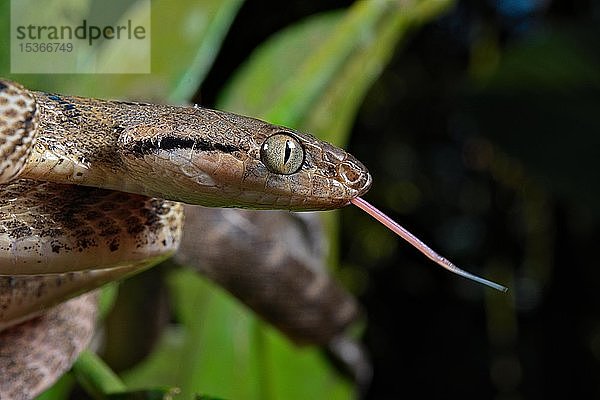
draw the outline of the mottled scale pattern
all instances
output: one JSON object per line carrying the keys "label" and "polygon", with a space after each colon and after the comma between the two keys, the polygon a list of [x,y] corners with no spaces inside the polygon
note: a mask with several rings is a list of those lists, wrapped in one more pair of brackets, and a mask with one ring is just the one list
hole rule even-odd
{"label": "mottled scale pattern", "polygon": [[[338,208],[348,204],[351,198],[366,192],[371,184],[371,177],[365,167],[351,155],[340,149],[306,134],[251,118],[199,107],[184,107],[93,99],[40,92],[31,92],[39,109],[39,133],[31,156],[20,177],[26,178],[99,187],[180,201],[185,203],[208,206],[297,210],[302,211]],[[266,138],[276,133],[291,135],[301,144],[304,152],[303,166],[297,173],[284,176],[269,170],[261,160],[260,149]]]}
{"label": "mottled scale pattern", "polygon": [[179,203],[137,195],[93,188],[34,181],[23,179],[0,187],[0,274],[10,275],[51,273],[113,267],[167,254],[175,250],[179,242],[182,226],[182,209]]}
{"label": "mottled scale pattern", "polygon": [[[130,194],[97,189],[22,179],[0,186],[0,399],[29,399],[44,389],[69,368],[76,356],[88,343],[92,333],[95,312],[89,300],[72,300],[48,310],[52,306],[111,281],[148,267],[170,255],[179,245],[182,227],[182,207],[179,203]],[[47,311],[40,317],[21,322]]]}
{"label": "mottled scale pattern", "polygon": [[[362,164],[349,154],[309,135],[247,117],[196,107],[178,107],[130,102],[99,100],[26,90],[19,85],[0,80],[0,136],[7,135],[0,142],[0,182],[11,182],[0,187],[0,343],[7,343],[4,333],[18,331],[26,338],[25,325],[15,325],[27,316],[39,313],[62,299],[96,287],[117,272],[130,273],[165,258],[178,247],[182,227],[181,205],[161,198],[206,206],[299,210],[318,210],[344,207],[354,197],[366,193],[372,179]],[[285,177],[267,168],[261,160],[260,149],[266,138],[276,133],[293,136],[303,146],[304,160],[300,171]],[[312,298],[328,290],[323,279],[305,279],[312,283],[301,297]],[[50,358],[46,363],[46,385],[63,373],[68,362],[56,366]],[[10,372],[14,382],[28,382],[16,380],[17,367],[9,357],[0,359],[0,377]],[[22,368],[44,362],[43,353],[25,354],[13,356],[26,358]],[[9,398],[28,398],[33,392],[26,388],[13,388]],[[355,311],[350,304],[336,325],[343,327]],[[37,336],[29,338],[36,346],[43,337]],[[138,195],[89,188],[84,186],[116,190]],[[36,394],[41,387],[31,378]],[[2,332],[3,325],[12,327]]]}
{"label": "mottled scale pattern", "polygon": [[123,279],[155,264],[156,260],[142,260],[142,261],[119,267],[79,271],[63,273],[55,273],[39,275],[18,275],[12,276],[0,275],[0,340],[2,340],[2,331],[6,328],[27,320],[68,299],[112,281]]}
{"label": "mottled scale pattern", "polygon": [[0,80],[0,183],[7,182],[16,177],[21,171],[33,147],[39,121],[39,114],[34,98],[28,90],[15,83]]}
{"label": "mottled scale pattern", "polygon": [[[113,271],[121,269],[142,269],[163,259],[172,253],[179,245],[182,227],[182,206],[178,203],[136,195],[99,189],[51,183],[42,183],[23,179],[0,187],[0,327],[13,322],[16,316],[25,316],[106,282]],[[44,274],[36,280],[31,278]]]}
{"label": "mottled scale pattern", "polygon": [[93,334],[97,315],[97,293],[91,292],[57,306],[42,316],[30,320],[0,333],[0,400],[27,400],[32,399],[52,384],[56,378],[57,374],[68,369],[82,350],[88,346]]}
{"label": "mottled scale pattern", "polygon": [[[298,344],[327,344],[353,322],[359,316],[359,308],[354,298],[341,287],[325,270],[325,254],[322,228],[315,213],[290,213],[273,211],[237,210],[217,208],[202,208],[186,206],[185,211],[187,222],[180,249],[173,258],[181,264],[191,266],[229,291]],[[197,238],[201,235],[206,243],[219,244],[210,246],[197,246]]]}

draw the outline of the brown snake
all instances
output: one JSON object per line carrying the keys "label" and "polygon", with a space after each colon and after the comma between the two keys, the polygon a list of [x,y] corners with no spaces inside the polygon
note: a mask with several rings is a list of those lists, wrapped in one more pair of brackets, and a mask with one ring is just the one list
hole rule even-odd
{"label": "brown snake", "polygon": [[[351,155],[310,135],[243,116],[197,107],[183,107],[82,98],[30,91],[15,83],[0,80],[0,277],[0,392],[3,398],[29,398],[49,386],[59,373],[69,368],[79,351],[88,345],[94,325],[82,326],[77,318],[66,320],[65,315],[94,314],[94,293],[63,303],[68,299],[153,265],[171,255],[180,246],[183,208],[179,202],[204,206],[303,211],[340,208],[353,202],[365,210],[366,202],[357,199],[371,186],[371,177],[365,167]],[[77,334],[67,339],[59,335],[53,339],[46,334],[55,325],[67,326]],[[53,341],[71,340],[70,351],[52,355]],[[473,277],[444,260],[428,256],[468,277]],[[410,235],[416,246],[426,246]]]}
{"label": "brown snake", "polygon": [[[148,267],[169,256],[180,244],[183,208],[177,201],[210,206],[302,210],[337,209],[368,189],[372,180],[365,168],[349,154],[311,136],[246,117],[195,107],[180,107],[88,99],[30,91],[12,82],[0,81],[0,181],[5,183],[0,190],[0,331],[0,392],[11,398],[25,398],[36,394],[51,383],[57,372],[66,370],[91,337],[92,327],[70,327],[81,332],[73,340],[72,352],[60,354],[43,353],[40,347],[53,346],[45,333],[53,323],[63,323],[56,309],[42,318],[14,326],[67,299],[124,276]],[[58,307],[91,311],[91,294],[82,299],[72,300]],[[33,325],[45,325],[46,329],[32,330]],[[44,358],[52,361],[43,365]]]}

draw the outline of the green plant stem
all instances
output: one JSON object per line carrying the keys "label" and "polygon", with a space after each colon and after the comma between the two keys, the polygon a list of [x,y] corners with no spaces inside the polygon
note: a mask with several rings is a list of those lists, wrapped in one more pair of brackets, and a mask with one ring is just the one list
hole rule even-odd
{"label": "green plant stem", "polygon": [[79,356],[73,367],[73,372],[77,380],[86,390],[90,395],[97,399],[103,399],[108,394],[126,391],[127,389],[125,385],[121,380],[96,354],[89,350],[85,350]]}

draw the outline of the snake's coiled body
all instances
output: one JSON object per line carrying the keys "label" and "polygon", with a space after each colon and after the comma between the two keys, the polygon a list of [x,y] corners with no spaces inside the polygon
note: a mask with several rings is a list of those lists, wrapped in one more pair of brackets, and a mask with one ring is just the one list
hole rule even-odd
{"label": "snake's coiled body", "polygon": [[[104,283],[148,267],[169,256],[179,246],[182,224],[182,207],[177,201],[210,206],[304,210],[332,209],[346,205],[350,199],[367,191],[372,179],[362,164],[343,151],[308,135],[242,116],[194,107],[177,107],[125,102],[106,101],[29,91],[17,84],[0,80],[0,182],[6,183],[0,187],[0,332],[0,379],[0,391],[4,398],[29,398],[44,388],[71,363],[78,352],[87,345],[93,329],[94,312],[89,312],[94,296],[73,300],[34,322],[22,322],[69,298],[93,289]],[[51,346],[62,340],[70,350],[61,354],[14,351],[45,340]],[[66,334],[71,330],[77,333],[76,337]],[[59,312],[66,307],[67,315]]]}
{"label": "snake's coiled body", "polygon": [[0,333],[0,391],[2,399],[31,399],[46,389],[65,371],[71,366],[80,352],[89,344],[94,331],[97,312],[97,293],[89,293],[58,305],[41,316],[8,329]]}
{"label": "snake's coiled body", "polygon": [[156,263],[177,249],[181,237],[182,223],[182,207],[180,203],[137,195],[94,188],[82,187],[21,179],[3,186],[0,201],[0,264],[2,268],[0,279],[0,329],[19,321],[39,311],[87,289],[103,284],[125,274],[126,270],[136,271]]}

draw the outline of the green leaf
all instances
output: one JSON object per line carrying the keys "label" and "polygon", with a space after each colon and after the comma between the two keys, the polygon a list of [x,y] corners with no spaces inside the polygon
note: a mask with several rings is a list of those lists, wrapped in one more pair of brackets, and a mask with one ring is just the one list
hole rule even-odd
{"label": "green leaf", "polygon": [[[275,399],[280,398],[291,399],[319,398],[346,399],[352,397],[352,387],[340,378],[316,348],[297,348],[279,333],[261,322],[242,305],[213,284],[206,281],[191,270],[177,270],[171,275],[169,282],[173,296],[173,306],[179,312],[178,317],[183,330],[171,331],[171,338],[163,341],[148,361],[126,374],[124,378],[129,387],[144,387],[149,382],[165,385],[177,384],[181,389],[182,398],[189,398],[198,393],[208,393],[212,396],[235,399]],[[166,365],[169,371],[166,375],[163,370]]]}
{"label": "green leaf", "polygon": [[60,378],[53,386],[38,396],[37,395],[36,400],[43,400],[64,399],[68,398],[69,394],[72,390],[75,384],[75,380],[71,373],[67,373]]}
{"label": "green leaf", "polygon": [[[9,74],[9,62],[0,63],[0,76],[18,81],[27,87],[52,92],[61,92],[91,97],[112,98],[129,98],[142,100],[177,103],[189,101],[210,69],[221,43],[241,4],[240,0],[206,0],[202,1],[180,0],[176,4],[168,0],[154,0],[151,4],[151,56],[152,62],[150,74],[53,74],[51,80],[45,75],[28,74],[22,75]],[[80,3],[80,7],[72,7],[68,0],[46,0],[44,4],[44,12],[54,15],[55,21],[60,21],[63,12],[68,9],[70,20],[82,20],[97,7],[106,6],[102,0],[96,0]],[[106,63],[132,64],[137,62],[137,55],[124,49],[117,40],[109,43],[92,56]],[[145,12],[134,0],[123,12],[120,19],[125,20]],[[9,60],[8,34],[0,39],[0,49],[4,60]],[[1,25],[8,27],[9,16],[8,7],[0,9],[0,17],[4,16],[5,22]]]}
{"label": "green leaf", "polygon": [[101,318],[105,317],[109,313],[113,306],[119,293],[119,282],[113,282],[102,286],[99,301],[99,309]]}
{"label": "green leaf", "polygon": [[125,375],[125,380],[133,387],[144,387],[149,381],[167,385],[176,383],[181,389],[183,398],[190,398],[199,392],[229,398],[257,398],[258,369],[253,365],[252,340],[247,334],[252,331],[251,325],[255,323],[254,317],[229,296],[224,294],[190,270],[177,270],[170,275],[169,284],[174,309],[178,312],[177,317],[181,325],[181,329],[172,329],[160,344],[149,360]]}
{"label": "green leaf", "polygon": [[426,22],[439,14],[451,5],[452,1],[430,1],[408,2],[408,6],[402,6],[403,2],[385,1],[358,2],[344,13],[340,11],[319,15],[284,30],[259,47],[244,66],[239,70],[224,91],[218,102],[219,107],[234,112],[261,117],[271,122],[311,131],[323,139],[343,146],[347,140],[350,124],[367,90],[389,61],[397,46],[409,29]]}
{"label": "green leaf", "polygon": [[410,6],[400,8],[396,6],[389,10],[385,10],[367,37],[355,47],[350,55],[330,81],[323,93],[318,100],[312,103],[308,113],[302,117],[301,128],[316,133],[323,139],[341,146],[345,145],[349,138],[351,125],[360,106],[368,90],[380,75],[397,49],[399,43],[403,42],[410,30],[415,28],[437,16],[451,5],[453,1],[422,1]]}
{"label": "green leaf", "polygon": [[[408,30],[434,17],[451,5],[451,1],[425,1],[409,3],[408,7],[400,7],[397,2],[356,2],[349,10],[324,14],[310,18],[281,32],[263,44],[237,73],[219,99],[218,106],[231,111],[261,117],[269,121],[310,131],[327,140],[340,145],[345,144],[348,138],[350,125],[367,90],[388,62],[397,46]],[[270,371],[264,398],[348,398],[353,392],[342,379],[331,372],[330,367],[314,349],[296,349],[262,324],[257,327],[257,337],[261,338],[264,368]],[[335,241],[338,223],[332,216],[327,219],[330,238]]]}
{"label": "green leaf", "polygon": [[163,388],[161,389],[137,390],[127,391],[116,393],[109,394],[104,397],[107,400],[171,400],[179,394],[179,390],[175,388]]}

